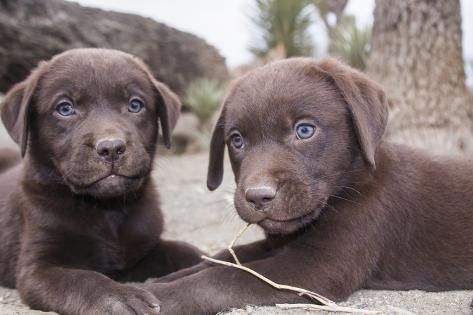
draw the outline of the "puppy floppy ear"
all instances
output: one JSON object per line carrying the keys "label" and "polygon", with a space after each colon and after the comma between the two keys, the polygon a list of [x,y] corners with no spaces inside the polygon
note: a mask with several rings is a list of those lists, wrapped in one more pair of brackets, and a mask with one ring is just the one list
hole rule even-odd
{"label": "puppy floppy ear", "polygon": [[33,70],[29,77],[22,82],[17,84],[8,92],[0,106],[1,110],[1,119],[6,129],[13,140],[19,145],[22,158],[25,155],[28,141],[29,123],[29,116],[30,106],[33,101],[33,97],[37,87],[40,78],[46,66],[46,62],[42,62],[35,70]]}
{"label": "puppy floppy ear", "polygon": [[171,134],[175,127],[180,114],[181,104],[177,95],[170,90],[167,86],[157,80],[153,79],[153,83],[158,92],[159,103],[157,109],[163,135],[164,143],[168,149],[171,147]]}
{"label": "puppy floppy ear", "polygon": [[224,123],[224,108],[223,108],[215,126],[211,139],[210,147],[209,160],[207,180],[207,186],[209,190],[214,190],[219,187],[222,182],[224,170],[224,156],[225,146]]}
{"label": "puppy floppy ear", "polygon": [[388,118],[388,102],[384,92],[381,87],[371,80],[364,74],[352,68],[346,66],[334,59],[327,58],[321,60],[318,65],[333,81],[340,91],[346,102],[353,122],[355,133],[365,160],[374,171],[376,167],[375,162],[375,153],[383,135],[385,130]]}
{"label": "puppy floppy ear", "polygon": [[138,66],[142,68],[148,77],[148,78],[153,85],[156,91],[156,101],[157,111],[161,126],[165,146],[169,149],[171,146],[171,135],[174,128],[180,115],[181,103],[177,95],[173,92],[164,84],[155,78],[148,67],[140,59],[133,57],[134,60]]}

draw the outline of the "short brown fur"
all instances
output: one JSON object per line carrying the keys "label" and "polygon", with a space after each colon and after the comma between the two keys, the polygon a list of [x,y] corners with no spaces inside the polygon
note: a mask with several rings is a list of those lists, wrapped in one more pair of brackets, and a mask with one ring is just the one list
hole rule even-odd
{"label": "short brown fur", "polygon": [[[119,51],[100,49],[79,49],[68,51],[40,64],[25,81],[18,84],[6,95],[2,108],[2,120],[11,136],[18,144],[25,159],[20,163],[19,154],[8,150],[0,150],[0,197],[0,285],[18,288],[22,299],[33,308],[67,314],[158,314],[158,299],[142,289],[114,281],[142,281],[150,277],[161,276],[184,267],[188,267],[200,261],[200,251],[185,243],[162,240],[163,220],[155,185],[150,175],[157,144],[159,120],[166,145],[170,146],[170,135],[179,115],[180,103],[176,96],[163,84],[154,79],[145,65],[137,58]],[[65,117],[57,109],[66,101],[74,105],[74,114]],[[127,109],[132,98],[139,98],[144,106],[136,114]]]}
{"label": "short brown fur", "polygon": [[[315,60],[297,58],[274,63],[255,70],[237,81],[228,94],[212,139],[208,180],[209,189],[216,189],[222,180],[224,147],[227,143],[236,182],[235,208],[245,221],[259,225],[266,231],[266,240],[238,247],[235,251],[244,265],[279,283],[306,288],[338,301],[346,298],[360,288],[400,290],[418,289],[431,291],[473,289],[473,160],[459,158],[431,156],[416,149],[383,141],[382,137],[387,121],[387,101],[382,89],[363,74],[332,59]],[[240,270],[203,263],[163,278],[147,287],[162,300],[162,314],[213,314],[232,307],[242,307],[247,304],[266,305],[307,301],[293,293],[274,289],[265,283]],[[295,128],[302,122],[315,126],[315,132],[312,137],[300,139],[295,136]],[[258,206],[247,191],[262,188],[264,192],[277,192]],[[225,250],[217,258],[232,260]],[[239,147],[238,136],[243,139],[244,146]]]}

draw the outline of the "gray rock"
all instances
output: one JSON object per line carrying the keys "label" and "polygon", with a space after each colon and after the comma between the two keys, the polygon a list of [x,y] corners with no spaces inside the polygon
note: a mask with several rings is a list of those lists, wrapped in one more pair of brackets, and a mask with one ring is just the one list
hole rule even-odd
{"label": "gray rock", "polygon": [[190,81],[197,78],[206,78],[221,81],[227,80],[228,74],[224,59],[214,47],[194,35],[174,29],[156,21],[136,15],[120,13],[85,7],[78,4],[61,0],[0,0],[0,91],[5,91],[15,83],[24,79],[40,60],[48,59],[54,55],[70,48],[85,47],[102,47],[119,49],[133,54],[143,59],[150,67],[157,78],[170,86],[177,94],[182,94]]}

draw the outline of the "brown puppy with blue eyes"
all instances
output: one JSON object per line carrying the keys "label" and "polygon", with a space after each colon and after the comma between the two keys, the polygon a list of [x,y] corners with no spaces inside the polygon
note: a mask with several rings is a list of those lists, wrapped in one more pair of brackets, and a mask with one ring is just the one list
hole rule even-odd
{"label": "brown puppy with blue eyes", "polygon": [[20,147],[23,160],[19,159],[20,154],[7,150],[0,150],[0,285],[18,288],[22,299],[33,308],[65,314],[159,314],[159,300],[145,290],[113,281],[142,281],[150,277],[157,277],[200,262],[200,251],[187,244],[162,240],[163,220],[155,186],[150,176],[158,138],[158,124],[162,129],[164,141],[169,147],[171,133],[176,123],[180,108],[179,100],[165,85],[155,80],[146,66],[136,58],[120,51],[100,49],[78,49],[65,52],[39,65],[25,81],[18,84],[6,95],[2,105],[1,118],[10,135]]}
{"label": "brown puppy with blue eyes", "polygon": [[[222,181],[224,149],[227,145],[237,186],[234,201],[236,210],[245,221],[259,225],[266,232],[266,240],[238,247],[236,253],[244,265],[279,283],[310,289],[335,300],[343,300],[360,288],[405,290],[413,289],[438,290],[473,289],[473,160],[433,157],[420,151],[381,140],[388,118],[388,105],[382,89],[363,74],[331,59],[317,61],[297,58],[273,63],[255,70],[235,82],[229,92],[212,138],[207,186],[213,191]],[[202,263],[163,278],[157,283],[151,283],[147,286],[162,302],[161,314],[213,314],[225,309],[253,304],[260,305],[307,302],[304,298],[287,291],[277,290],[247,273],[232,268]],[[232,260],[226,250],[217,258]]]}

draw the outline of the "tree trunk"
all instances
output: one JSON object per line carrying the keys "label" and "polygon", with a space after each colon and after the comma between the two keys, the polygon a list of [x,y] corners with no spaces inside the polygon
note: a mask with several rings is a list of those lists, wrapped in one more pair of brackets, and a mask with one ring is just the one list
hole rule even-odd
{"label": "tree trunk", "polygon": [[459,0],[376,0],[370,57],[368,63],[368,74],[384,87],[391,102],[390,120],[388,126],[387,137],[394,140],[426,148],[439,153],[452,153],[473,152],[473,98],[466,86],[464,66],[462,55],[461,9]]}

